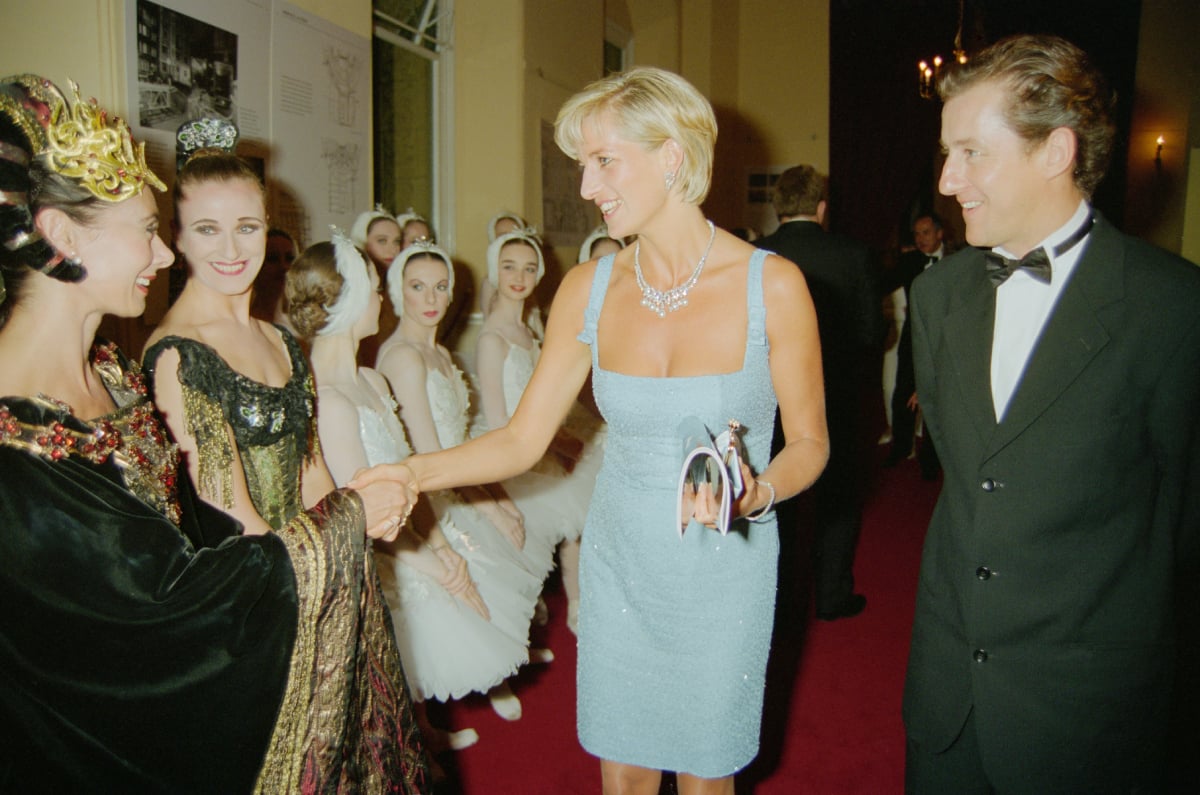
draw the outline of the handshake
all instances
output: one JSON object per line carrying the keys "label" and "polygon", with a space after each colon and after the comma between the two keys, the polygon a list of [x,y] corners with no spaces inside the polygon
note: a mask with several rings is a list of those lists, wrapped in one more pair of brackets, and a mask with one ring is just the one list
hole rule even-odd
{"label": "handshake", "polygon": [[414,508],[420,495],[420,487],[416,475],[407,463],[402,462],[395,464],[385,464],[358,471],[348,485],[357,492],[362,502],[366,519],[367,534],[370,538],[391,541],[395,540]]}

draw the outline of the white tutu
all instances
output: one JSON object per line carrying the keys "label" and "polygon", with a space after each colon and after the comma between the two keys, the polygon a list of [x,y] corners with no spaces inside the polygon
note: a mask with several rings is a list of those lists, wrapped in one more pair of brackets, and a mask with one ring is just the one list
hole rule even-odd
{"label": "white tutu", "polygon": [[[486,692],[528,661],[528,629],[542,582],[529,572],[512,545],[475,509],[461,502],[450,492],[440,492],[426,495],[448,543],[466,560],[469,572],[490,613],[490,622],[460,602],[431,577],[407,565],[380,545],[376,550],[377,569],[390,607],[405,673],[415,700],[458,698],[472,691]],[[382,415],[369,407],[357,406],[361,436],[370,465],[400,461],[412,454],[402,427],[394,413]],[[390,395],[380,395],[386,405],[395,406]]]}

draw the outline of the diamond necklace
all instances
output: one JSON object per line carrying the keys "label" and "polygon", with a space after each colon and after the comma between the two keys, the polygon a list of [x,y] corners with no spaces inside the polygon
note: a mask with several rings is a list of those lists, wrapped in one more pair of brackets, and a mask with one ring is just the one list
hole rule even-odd
{"label": "diamond necklace", "polygon": [[637,283],[642,292],[642,304],[663,319],[668,312],[674,312],[688,304],[687,297],[690,290],[697,282],[715,240],[715,225],[709,220],[710,237],[706,247],[695,268],[686,281],[679,285],[665,291],[661,291],[651,286],[645,281],[640,264],[640,239],[635,245],[634,266]]}

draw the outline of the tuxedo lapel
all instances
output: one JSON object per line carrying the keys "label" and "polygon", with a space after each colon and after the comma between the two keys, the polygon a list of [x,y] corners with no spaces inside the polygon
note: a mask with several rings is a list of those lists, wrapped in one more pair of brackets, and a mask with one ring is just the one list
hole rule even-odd
{"label": "tuxedo lapel", "polygon": [[954,364],[954,376],[957,380],[962,394],[962,401],[983,444],[991,437],[996,427],[990,389],[990,351],[994,325],[995,309],[994,290],[984,275],[983,257],[981,253],[978,258],[955,266],[964,269],[963,278],[972,280],[965,298],[946,319],[944,341]]}
{"label": "tuxedo lapel", "polygon": [[1098,318],[1098,310],[1122,298],[1123,249],[1116,233],[1101,219],[1097,223],[1070,283],[1065,287],[1035,347],[1011,401],[1004,420],[999,423],[988,447],[987,456],[994,455],[1029,427],[1072,383],[1109,341],[1109,333]]}

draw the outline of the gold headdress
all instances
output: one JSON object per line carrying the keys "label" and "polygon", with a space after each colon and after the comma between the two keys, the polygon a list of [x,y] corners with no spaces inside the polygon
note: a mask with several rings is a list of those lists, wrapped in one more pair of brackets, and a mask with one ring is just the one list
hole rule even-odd
{"label": "gold headdress", "polygon": [[75,100],[73,107],[51,81],[35,75],[25,74],[0,78],[0,240],[4,247],[3,268],[29,267],[64,281],[79,281],[87,273],[79,261],[67,259],[41,238],[36,229],[30,204],[40,189],[33,172],[46,169],[77,185],[101,201],[118,202],[139,193],[145,184],[165,191],[165,187],[146,165],[143,146],[133,144],[128,125],[97,106],[95,100],[83,101],[75,84],[71,84]]}
{"label": "gold headdress", "polygon": [[111,116],[92,99],[85,101],[81,99],[77,84],[69,81],[75,99],[69,110],[65,101],[53,108],[51,120],[46,132],[47,146],[45,154],[53,170],[63,176],[76,180],[99,199],[116,202],[137,194],[146,183],[161,191],[167,188],[145,163],[144,143],[134,144],[129,126],[119,117]]}

